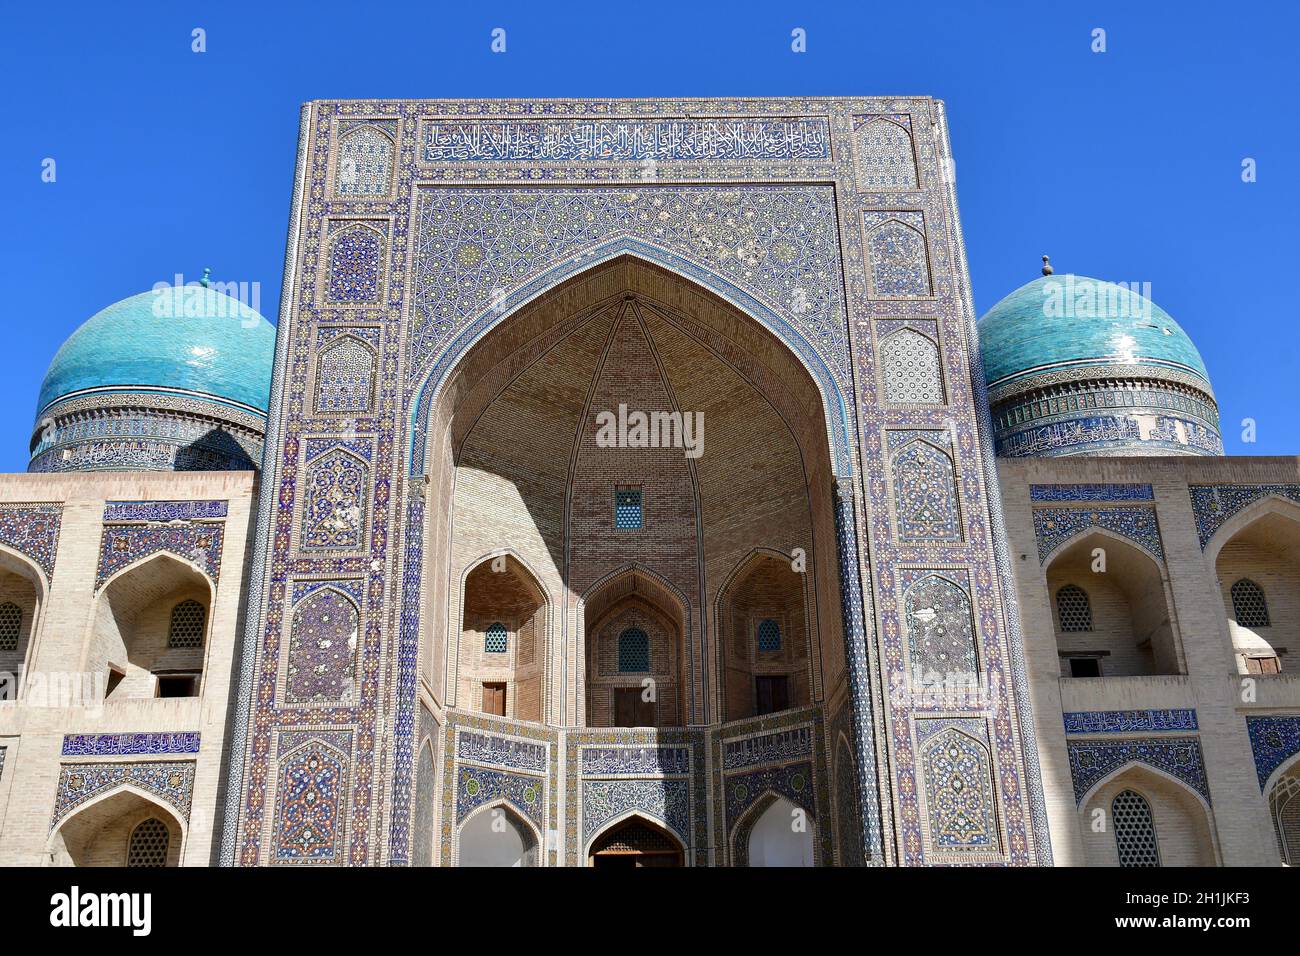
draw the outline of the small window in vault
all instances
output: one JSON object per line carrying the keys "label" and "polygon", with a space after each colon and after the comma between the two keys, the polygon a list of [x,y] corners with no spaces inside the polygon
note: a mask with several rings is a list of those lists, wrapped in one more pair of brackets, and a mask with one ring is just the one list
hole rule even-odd
{"label": "small window in vault", "polygon": [[641,488],[622,487],[615,489],[615,529],[632,530],[641,529],[643,525],[643,500]]}

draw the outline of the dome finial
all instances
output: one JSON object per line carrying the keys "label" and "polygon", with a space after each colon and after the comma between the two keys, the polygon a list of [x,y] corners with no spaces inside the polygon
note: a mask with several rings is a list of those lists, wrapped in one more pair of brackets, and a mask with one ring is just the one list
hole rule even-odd
{"label": "dome finial", "polygon": [[1054,271],[1050,263],[1048,254],[1042,256],[1043,265],[1041,271],[1044,276],[1048,276],[1052,275]]}
{"label": "dome finial", "polygon": [[205,267],[203,273],[200,283],[203,288],[208,288],[210,284],[210,275],[211,271],[210,267]]}

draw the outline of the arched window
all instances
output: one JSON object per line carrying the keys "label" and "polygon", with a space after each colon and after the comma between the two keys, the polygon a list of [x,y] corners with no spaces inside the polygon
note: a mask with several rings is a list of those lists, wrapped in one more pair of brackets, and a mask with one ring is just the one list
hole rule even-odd
{"label": "arched window", "polygon": [[1268,627],[1270,623],[1268,608],[1263,590],[1259,585],[1247,578],[1243,578],[1232,584],[1231,593],[1234,615],[1238,626],[1249,628]]}
{"label": "arched window", "polygon": [[206,608],[196,600],[186,600],[174,605],[171,615],[168,642],[169,648],[195,648],[202,647],[206,617]]}
{"label": "arched window", "polygon": [[639,628],[631,627],[624,630],[618,637],[618,672],[648,672],[650,668],[648,634]]}
{"label": "arched window", "polygon": [[1057,591],[1056,600],[1060,630],[1067,633],[1093,632],[1093,621],[1090,600],[1084,589],[1072,584],[1067,584]]}
{"label": "arched window", "polygon": [[500,654],[507,652],[508,642],[508,633],[506,627],[498,621],[489,626],[485,632],[484,653]]}
{"label": "arched window", "polygon": [[0,651],[17,651],[22,619],[22,612],[18,605],[11,602],[0,603]]}
{"label": "arched window", "polygon": [[757,628],[757,648],[760,653],[764,653],[780,651],[781,647],[781,640],[780,627],[776,621],[770,618],[761,620]]}
{"label": "arched window", "polygon": [[131,833],[128,844],[127,867],[166,867],[170,838],[170,833],[165,823],[157,818],[149,818],[137,825]]}
{"label": "arched window", "polygon": [[1149,804],[1141,795],[1131,790],[1123,790],[1112,801],[1111,813],[1120,866],[1127,867],[1159,867],[1160,863],[1152,813]]}

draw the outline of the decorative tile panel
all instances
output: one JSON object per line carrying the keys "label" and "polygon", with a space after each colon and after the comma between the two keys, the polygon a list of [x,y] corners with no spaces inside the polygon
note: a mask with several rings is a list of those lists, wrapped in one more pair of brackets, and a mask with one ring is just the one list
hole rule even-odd
{"label": "decorative tile panel", "polygon": [[674,832],[688,849],[691,845],[689,781],[685,779],[648,780],[644,779],[608,780],[584,780],[581,787],[582,799],[583,841],[584,846],[608,823],[629,812],[635,811],[655,820]]}
{"label": "decorative tile panel", "polygon": [[195,765],[193,761],[172,761],[166,762],[118,763],[101,762],[63,764],[60,768],[54,808],[50,824],[51,830],[80,806],[121,786],[131,786],[153,795],[173,810],[182,821],[188,821],[193,791]]}
{"label": "decorative tile panel", "polygon": [[62,505],[46,504],[16,505],[4,504],[0,506],[0,543],[12,548],[32,559],[43,571],[48,582],[53,574],[61,525]]}
{"label": "decorative tile panel", "polygon": [[1201,546],[1203,551],[1215,533],[1222,524],[1244,509],[1258,501],[1271,496],[1276,496],[1300,504],[1300,484],[1271,484],[1267,485],[1190,485],[1189,490],[1193,509],[1196,519]]}
{"label": "decorative tile panel", "polygon": [[1300,752],[1300,715],[1272,716],[1245,717],[1261,792],[1268,780],[1277,769]]}
{"label": "decorative tile panel", "polygon": [[96,590],[118,571],[136,562],[160,552],[167,552],[193,564],[215,583],[219,578],[224,532],[223,524],[218,523],[192,523],[159,525],[105,525],[102,532],[100,556],[96,580]]}
{"label": "decorative tile panel", "polygon": [[354,699],[356,658],[359,638],[360,615],[357,605],[338,589],[323,586],[295,605],[290,632],[285,682],[285,701],[291,705],[325,701],[349,703]]}
{"label": "decorative tile panel", "polygon": [[329,733],[290,732],[281,735],[278,785],[276,791],[273,837],[273,859],[275,863],[304,864],[337,863],[341,858],[351,741],[348,733]]}
{"label": "decorative tile panel", "polygon": [[345,305],[378,305],[383,289],[385,269],[386,240],[378,225],[367,222],[333,222],[329,244],[326,295],[329,302]]}
{"label": "decorative tile panel", "polygon": [[904,327],[885,336],[881,341],[878,361],[882,370],[885,401],[891,404],[939,405],[944,404],[944,391],[938,343],[913,328]]}
{"label": "decorative tile panel", "polygon": [[874,298],[891,299],[924,298],[933,295],[923,213],[916,211],[882,211],[863,213],[867,259],[871,276],[871,292]]}
{"label": "decorative tile panel", "polygon": [[177,501],[107,501],[103,513],[103,522],[155,522],[166,523],[179,521],[183,522],[226,518],[228,514],[228,502],[224,500],[181,500]]}
{"label": "decorative tile panel", "polygon": [[1140,739],[1115,739],[1095,738],[1066,740],[1076,803],[1081,804],[1084,797],[1093,786],[1116,770],[1131,762],[1142,763],[1163,771],[1184,782],[1209,802],[1210,795],[1198,737],[1161,737]]}
{"label": "decorative tile panel", "polygon": [[853,146],[855,155],[858,187],[863,191],[904,189],[912,190],[917,188],[917,173],[911,133],[911,117],[907,114],[853,116],[852,120],[854,129]]}
{"label": "decorative tile panel", "polygon": [[917,720],[917,733],[922,763],[927,809],[927,829],[931,845],[941,852],[958,851],[999,851],[1001,842],[997,824],[996,804],[991,775],[991,758],[987,745],[987,730],[983,721],[975,719],[948,720],[942,719]]}
{"label": "decorative tile panel", "polygon": [[1132,541],[1161,560],[1164,556],[1155,508],[1136,506],[1103,508],[1046,508],[1033,510],[1034,524],[1041,563],[1063,543],[1094,528],[1100,528]]}
{"label": "decorative tile panel", "polygon": [[1153,501],[1154,495],[1151,484],[1127,483],[1083,483],[1081,484],[1030,484],[1030,500],[1036,502],[1077,501],[1109,501],[1132,500]]}
{"label": "decorative tile panel", "polygon": [[508,802],[540,828],[544,828],[543,812],[543,778],[470,766],[461,766],[458,771],[456,809],[456,821],[459,826],[477,807],[503,800]]}
{"label": "decorative tile panel", "polygon": [[895,511],[899,540],[905,542],[936,541],[961,541],[962,533],[955,468],[951,455],[951,439],[946,431],[909,430],[888,432],[888,443],[890,450]]}

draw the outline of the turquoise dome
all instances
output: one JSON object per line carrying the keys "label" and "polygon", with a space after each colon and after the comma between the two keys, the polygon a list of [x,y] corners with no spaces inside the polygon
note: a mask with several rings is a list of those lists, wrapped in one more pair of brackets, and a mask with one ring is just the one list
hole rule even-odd
{"label": "turquoise dome", "polygon": [[266,319],[231,296],[197,283],[184,286],[165,286],[121,300],[90,317],[64,343],[51,361],[39,394],[37,419],[56,401],[79,394],[108,391],[162,391],[237,406],[265,417],[268,406],[276,330]]}
{"label": "turquoise dome", "polygon": [[986,380],[992,389],[1007,385],[1022,377],[1040,375],[1056,370],[1094,366],[1155,366],[1194,376],[1209,389],[1209,377],[1199,351],[1178,323],[1154,302],[1122,286],[1083,276],[1045,275],[1027,283],[994,305],[979,323],[979,339]]}
{"label": "turquoise dome", "polygon": [[1222,450],[1218,410],[1206,368],[1197,348],[1176,321],[1147,297],[1123,285],[1076,275],[1054,275],[1045,263],[1044,275],[1022,286],[996,304],[978,323],[979,343],[998,455],[1006,457],[1050,457],[1074,455],[1220,455]]}

